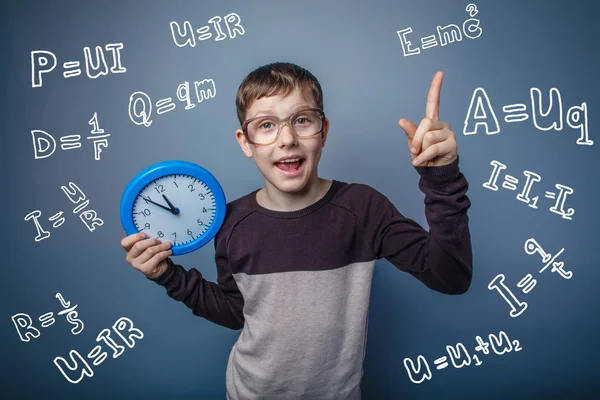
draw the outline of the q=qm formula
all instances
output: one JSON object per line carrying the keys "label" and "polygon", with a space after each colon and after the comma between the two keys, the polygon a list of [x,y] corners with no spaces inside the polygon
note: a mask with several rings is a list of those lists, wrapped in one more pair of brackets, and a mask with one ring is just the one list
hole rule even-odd
{"label": "q=qm formula", "polygon": [[[200,81],[194,81],[191,86],[189,82],[185,81],[178,86],[176,91],[177,99],[185,105],[184,110],[190,110],[196,106],[195,101],[199,104],[216,96],[216,87],[213,79],[204,79]],[[152,100],[145,92],[137,91],[130,96],[129,105],[129,117],[134,124],[148,127],[153,123],[152,116]],[[156,114],[159,115],[172,111],[176,108],[176,103],[174,103],[172,97],[166,97],[155,102]],[[192,94],[195,93],[195,98]]]}

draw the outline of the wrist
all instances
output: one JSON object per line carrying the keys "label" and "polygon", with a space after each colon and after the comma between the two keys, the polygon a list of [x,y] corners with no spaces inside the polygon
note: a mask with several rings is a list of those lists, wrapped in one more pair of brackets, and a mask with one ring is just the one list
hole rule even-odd
{"label": "wrist", "polygon": [[162,262],[160,263],[159,264],[155,270],[145,276],[149,279],[157,282],[162,278],[164,278],[169,267],[170,261],[169,257]]}

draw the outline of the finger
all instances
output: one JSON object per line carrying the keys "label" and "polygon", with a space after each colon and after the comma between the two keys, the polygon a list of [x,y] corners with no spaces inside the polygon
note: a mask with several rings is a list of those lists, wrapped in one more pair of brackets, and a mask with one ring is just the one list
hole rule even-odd
{"label": "finger", "polygon": [[132,246],[138,241],[145,238],[146,236],[143,232],[139,232],[125,237],[121,240],[121,245],[125,250],[125,251],[129,252]]}
{"label": "finger", "polygon": [[422,150],[422,144],[424,135],[429,131],[434,130],[439,130],[445,128],[445,123],[441,121],[428,118],[424,118],[421,122],[412,140],[411,148],[414,148],[413,154],[419,154]]}
{"label": "finger", "polygon": [[135,259],[145,252],[148,248],[161,244],[159,240],[155,238],[149,238],[137,241],[131,248],[128,252],[127,257],[131,259]]}
{"label": "finger", "polygon": [[[412,140],[417,130],[417,125],[415,124],[411,121],[405,118],[403,118],[399,120],[399,125],[403,131],[405,132],[408,142],[408,146],[410,151]],[[414,157],[412,154],[410,156]]]}
{"label": "finger", "polygon": [[423,138],[422,145],[422,151],[424,151],[430,146],[448,139],[448,138],[452,137],[452,132],[446,129],[441,129],[439,130],[434,130],[426,132]]}
{"label": "finger", "polygon": [[417,157],[412,161],[414,166],[426,164],[429,161],[439,156],[442,156],[450,152],[452,148],[451,140],[448,139],[430,146]]}
{"label": "finger", "polygon": [[426,104],[426,117],[433,119],[439,119],[439,114],[440,96],[442,84],[443,76],[443,72],[439,71],[434,76],[430,87]]}
{"label": "finger", "polygon": [[147,248],[140,254],[132,260],[132,265],[138,269],[140,269],[147,262],[153,258],[157,254],[169,250],[171,246],[170,242],[166,242],[151,246]]}
{"label": "finger", "polygon": [[153,257],[148,260],[144,263],[140,265],[140,270],[146,274],[154,271],[161,261],[165,260],[168,256],[172,254],[172,250],[164,250],[153,255]]}
{"label": "finger", "polygon": [[406,135],[409,140],[411,140],[416,132],[417,130],[417,125],[408,119],[404,118],[403,118],[399,120],[399,126],[402,128]]}

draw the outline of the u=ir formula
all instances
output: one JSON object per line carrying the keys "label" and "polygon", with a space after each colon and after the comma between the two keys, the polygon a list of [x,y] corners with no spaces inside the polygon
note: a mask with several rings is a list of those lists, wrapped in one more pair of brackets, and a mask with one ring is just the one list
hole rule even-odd
{"label": "u=ir formula", "polygon": [[[43,130],[31,130],[33,144],[34,156],[35,159],[41,159],[51,156],[55,152],[57,145],[53,135]],[[94,148],[94,159],[99,161],[102,148],[108,148],[108,141],[109,133],[105,133],[104,129],[100,128],[97,112],[93,116],[87,123],[92,126],[91,135],[86,138],[92,140]],[[65,135],[60,137],[60,148],[65,151],[82,147],[80,141],[81,137],[79,134]]]}
{"label": "u=ir formula", "polygon": [[[197,41],[203,41],[212,37],[211,26],[207,25],[195,30],[189,21],[185,21],[182,28],[177,21],[171,21],[170,26],[173,40],[176,46],[181,47],[189,46],[195,47]],[[228,38],[233,39],[239,34],[240,36],[245,34],[245,30],[241,23],[241,19],[237,13],[231,13],[222,18],[219,16],[214,16],[208,20],[216,34],[214,41],[220,41]],[[224,19],[225,25],[229,35],[225,34],[221,24]],[[198,36],[194,33],[196,32]]]}

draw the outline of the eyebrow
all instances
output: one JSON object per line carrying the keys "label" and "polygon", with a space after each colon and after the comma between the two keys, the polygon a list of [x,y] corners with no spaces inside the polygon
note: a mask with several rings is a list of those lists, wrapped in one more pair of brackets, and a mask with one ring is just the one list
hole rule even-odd
{"label": "eyebrow", "polygon": [[[259,117],[257,116],[274,116],[273,113],[274,109],[269,108],[268,109],[262,110],[257,113],[252,117],[248,119]],[[298,104],[294,106],[290,110],[292,114],[298,110],[302,109],[313,108],[314,108],[312,105],[303,103],[304,104]]]}

